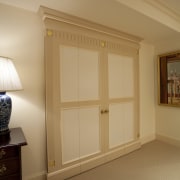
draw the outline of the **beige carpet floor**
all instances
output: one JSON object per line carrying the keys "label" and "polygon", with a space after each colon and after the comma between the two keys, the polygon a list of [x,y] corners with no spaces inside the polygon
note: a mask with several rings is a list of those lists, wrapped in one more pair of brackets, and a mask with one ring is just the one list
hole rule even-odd
{"label": "beige carpet floor", "polygon": [[143,145],[141,149],[119,158],[109,163],[105,164],[93,169],[81,174],[68,179],[69,180],[180,180],[180,148],[175,146],[170,145],[159,141],[154,141],[147,144]]}

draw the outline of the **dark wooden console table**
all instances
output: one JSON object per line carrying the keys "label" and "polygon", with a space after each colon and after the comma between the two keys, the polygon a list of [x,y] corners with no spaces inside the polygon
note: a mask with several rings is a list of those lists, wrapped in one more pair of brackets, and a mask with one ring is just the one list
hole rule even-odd
{"label": "dark wooden console table", "polygon": [[0,180],[22,180],[22,176],[21,159],[21,146],[27,145],[27,143],[25,137],[21,128],[11,128],[10,131],[9,135],[5,136],[0,136]]}

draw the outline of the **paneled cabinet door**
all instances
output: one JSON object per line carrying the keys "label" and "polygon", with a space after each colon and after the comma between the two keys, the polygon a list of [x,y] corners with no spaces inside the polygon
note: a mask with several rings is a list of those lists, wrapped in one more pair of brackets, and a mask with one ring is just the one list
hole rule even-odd
{"label": "paneled cabinet door", "polygon": [[108,56],[108,95],[109,117],[109,149],[114,148],[126,143],[133,141],[135,138],[135,133],[134,129],[135,125],[135,112],[134,114],[135,109],[134,105],[135,97],[134,99],[135,93],[135,84],[134,86],[135,78],[135,62],[133,57],[128,56],[124,56],[117,54],[113,53],[109,53]]}
{"label": "paneled cabinet door", "polygon": [[68,46],[60,45],[60,70],[61,110],[61,122],[62,154],[62,163],[65,164],[71,162],[99,153],[101,148],[100,145],[101,140],[100,135],[100,123],[99,110],[100,106],[99,99],[100,101],[99,86],[99,52],[95,50],[89,50],[72,46]]}

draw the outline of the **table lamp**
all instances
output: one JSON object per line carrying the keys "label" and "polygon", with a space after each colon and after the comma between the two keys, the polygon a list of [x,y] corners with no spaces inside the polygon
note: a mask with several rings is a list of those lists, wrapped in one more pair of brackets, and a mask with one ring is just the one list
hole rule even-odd
{"label": "table lamp", "polygon": [[0,136],[2,136],[10,133],[9,128],[10,127],[8,127],[10,119],[12,106],[12,102],[10,97],[5,93],[8,91],[12,91],[21,90],[22,88],[22,86],[19,77],[17,73],[14,65],[11,59],[4,57],[0,57]]}

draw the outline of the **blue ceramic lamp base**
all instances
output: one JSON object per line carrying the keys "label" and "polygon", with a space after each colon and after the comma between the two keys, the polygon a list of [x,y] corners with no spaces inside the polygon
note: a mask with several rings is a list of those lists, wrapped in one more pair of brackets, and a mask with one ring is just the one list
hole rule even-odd
{"label": "blue ceramic lamp base", "polygon": [[11,114],[12,104],[11,98],[7,95],[6,96],[6,92],[0,92],[0,136],[3,135],[9,134],[9,127],[8,127],[10,119]]}

